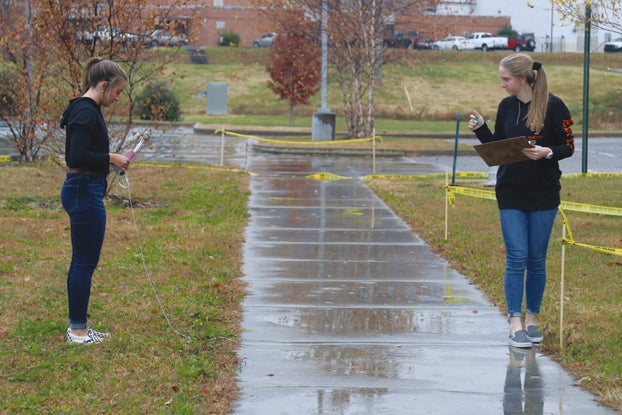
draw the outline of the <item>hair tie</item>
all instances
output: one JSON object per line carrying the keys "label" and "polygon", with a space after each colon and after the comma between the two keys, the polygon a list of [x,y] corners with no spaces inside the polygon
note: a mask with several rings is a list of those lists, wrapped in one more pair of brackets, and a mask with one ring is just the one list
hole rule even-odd
{"label": "hair tie", "polygon": [[532,65],[532,69],[536,71],[540,69],[541,69],[542,65],[540,62],[534,61]]}

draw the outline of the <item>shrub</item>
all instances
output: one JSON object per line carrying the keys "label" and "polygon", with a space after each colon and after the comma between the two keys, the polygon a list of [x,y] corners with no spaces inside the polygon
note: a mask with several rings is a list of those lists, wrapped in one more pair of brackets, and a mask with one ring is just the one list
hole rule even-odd
{"label": "shrub", "polygon": [[137,113],[140,118],[144,120],[153,120],[178,121],[181,116],[180,102],[164,81],[159,81],[147,84],[136,99],[137,103]]}
{"label": "shrub", "polygon": [[229,33],[223,33],[220,37],[220,46],[233,46],[237,47],[239,45],[240,41],[240,37],[238,34],[231,32],[227,32]]}

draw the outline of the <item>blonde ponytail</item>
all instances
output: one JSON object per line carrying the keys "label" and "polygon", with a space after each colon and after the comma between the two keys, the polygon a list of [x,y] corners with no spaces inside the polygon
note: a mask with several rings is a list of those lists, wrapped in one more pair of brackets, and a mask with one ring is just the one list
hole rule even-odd
{"label": "blonde ponytail", "polygon": [[516,53],[503,58],[500,63],[500,66],[507,70],[513,76],[525,79],[527,83],[532,89],[532,99],[526,119],[526,125],[532,130],[536,132],[541,131],[546,117],[549,97],[548,86],[546,75],[541,63],[533,60],[528,54],[522,53]]}

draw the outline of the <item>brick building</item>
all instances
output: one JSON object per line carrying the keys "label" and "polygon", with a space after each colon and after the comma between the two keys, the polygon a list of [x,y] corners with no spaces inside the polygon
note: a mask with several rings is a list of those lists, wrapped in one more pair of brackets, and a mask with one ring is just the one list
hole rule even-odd
{"label": "brick building", "polygon": [[[193,40],[194,44],[202,46],[214,46],[218,44],[222,34],[232,32],[237,34],[241,37],[240,47],[250,47],[255,39],[263,33],[274,30],[263,11],[255,5],[253,0],[211,0],[206,2],[193,4],[189,2],[175,13],[180,21],[193,13],[196,17],[187,23],[187,29]],[[510,24],[510,17],[504,16],[477,16],[471,15],[463,16],[434,14],[425,18],[425,27],[418,27],[418,22],[410,22],[396,17],[394,30],[413,30],[428,34],[438,39],[444,37],[448,34],[461,34],[465,32],[485,31],[496,34],[504,27]],[[167,5],[174,1],[153,1],[154,5]]]}
{"label": "brick building", "polygon": [[[176,8],[170,14],[175,21],[188,21],[186,31],[191,37],[194,44],[202,46],[213,46],[218,45],[221,35],[225,33],[237,33],[241,39],[240,46],[252,46],[253,40],[271,29],[269,22],[264,16],[262,10],[255,6],[253,0],[210,0],[201,2],[186,2],[183,7]],[[174,0],[154,0],[150,2],[153,7],[166,7],[174,3]],[[195,17],[188,22],[189,15]]]}

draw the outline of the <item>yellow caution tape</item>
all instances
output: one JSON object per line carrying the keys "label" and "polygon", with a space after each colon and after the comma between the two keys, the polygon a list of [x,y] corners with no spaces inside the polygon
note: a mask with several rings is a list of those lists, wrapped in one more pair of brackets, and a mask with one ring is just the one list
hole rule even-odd
{"label": "yellow caution tape", "polygon": [[[410,175],[404,174],[377,174],[361,176],[361,180],[366,181],[374,179],[394,178],[399,179],[426,179],[436,177],[445,177],[447,173],[433,173],[431,174],[414,174]],[[458,172],[455,177],[466,178],[484,178],[488,176],[488,173],[472,172]]]}
{"label": "yellow caution tape", "polygon": [[0,156],[0,162],[8,162],[12,159],[11,158],[10,156]]}
{"label": "yellow caution tape", "polygon": [[346,209],[344,212],[345,214],[355,216],[362,216],[363,214],[363,212],[358,208],[349,208],[351,209]]}
{"label": "yellow caution tape", "polygon": [[591,245],[580,243],[566,239],[563,239],[563,243],[567,245],[572,245],[588,249],[607,254],[610,254],[618,256],[622,256],[622,248],[614,248],[598,246]]}
{"label": "yellow caution tape", "polygon": [[621,177],[622,173],[614,172],[594,172],[590,173],[566,173],[564,174],[564,178],[569,178],[569,177],[573,178],[580,177],[591,177],[589,178],[598,177]]}
{"label": "yellow caution tape", "polygon": [[302,142],[300,141],[290,141],[266,138],[254,136],[240,134],[228,131],[222,130],[215,130],[214,133],[216,134],[223,133],[223,134],[241,138],[257,140],[257,141],[273,143],[292,145],[299,145],[303,146],[310,145],[327,145],[344,144],[362,142],[374,140],[378,140],[382,141],[382,136],[377,136],[366,138],[353,139],[343,140],[321,141]]}
{"label": "yellow caution tape", "polygon": [[[577,246],[597,251],[603,253],[622,256],[622,249],[584,244],[576,242],[573,237],[569,223],[563,209],[581,212],[601,214],[617,216],[622,216],[622,208],[593,205],[562,201],[560,205],[559,210],[567,231],[567,236],[562,241],[564,244]],[[486,199],[496,199],[494,191],[446,185],[447,198],[451,206],[455,206],[455,195],[459,194]]]}
{"label": "yellow caution tape", "polygon": [[[581,203],[562,201],[561,200],[560,207],[569,211],[583,212],[585,213],[602,214],[612,216],[622,216],[622,208]],[[448,192],[452,192],[463,195],[488,199],[495,199],[495,195],[494,191],[456,186],[447,186]]]}
{"label": "yellow caution tape", "polygon": [[458,172],[454,175],[457,177],[464,178],[487,178],[489,175],[489,173],[479,172]]}
{"label": "yellow caution tape", "polygon": [[478,189],[456,186],[446,185],[446,188],[448,195],[452,195],[450,198],[450,204],[454,205],[453,201],[455,200],[455,194],[463,194],[461,195],[476,197],[484,199],[492,200],[496,200],[495,192],[487,190],[482,189]]}
{"label": "yellow caution tape", "polygon": [[622,249],[618,248],[605,247],[601,246],[590,245],[576,242],[573,237],[569,222],[562,208],[560,208],[559,212],[565,225],[567,234],[565,238],[563,238],[562,242],[567,245],[572,245],[580,247],[597,251],[603,253],[615,255],[622,256]]}
{"label": "yellow caution tape", "polygon": [[308,178],[316,179],[318,180],[333,181],[345,179],[350,179],[350,177],[341,176],[339,175],[328,172],[321,172],[323,173],[318,173],[306,176]]}
{"label": "yellow caution tape", "polygon": [[455,194],[450,188],[450,186],[447,186],[446,189],[447,200],[452,207],[455,206]]}
{"label": "yellow caution tape", "polygon": [[372,175],[368,175],[362,176],[359,178],[364,181],[368,181],[374,179],[386,179],[390,178],[399,179],[421,179],[425,178],[421,175],[413,174],[414,175],[398,174],[376,174]]}
{"label": "yellow caution tape", "polygon": [[583,212],[585,213],[602,214],[612,216],[622,216],[622,208],[594,205],[580,203],[561,201],[560,208],[563,208],[569,211]]}

